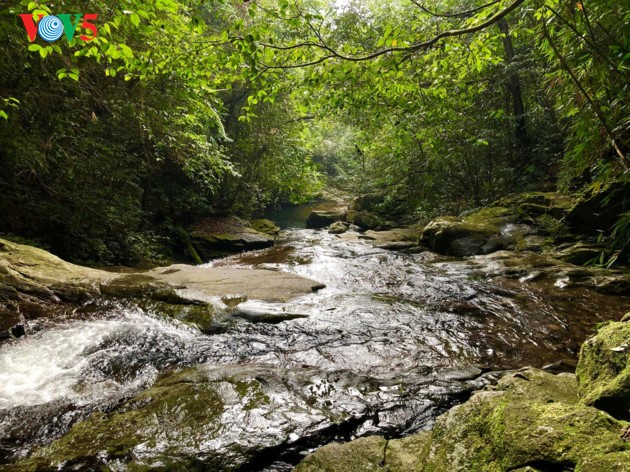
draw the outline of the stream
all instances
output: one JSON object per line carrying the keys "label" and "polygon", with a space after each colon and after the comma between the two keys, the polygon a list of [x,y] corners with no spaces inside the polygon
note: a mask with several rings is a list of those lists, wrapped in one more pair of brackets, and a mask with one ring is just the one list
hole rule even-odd
{"label": "stream", "polygon": [[[289,272],[327,284],[325,289],[285,303],[265,303],[251,299],[219,317],[216,333],[206,335],[191,327],[130,304],[98,301],[32,334],[0,346],[0,464],[9,464],[66,433],[72,425],[96,411],[113,412],[125,401],[152,386],[161,376],[199,365],[214,379],[258,379],[269,399],[265,406],[245,407],[236,400],[222,411],[220,441],[195,442],[200,459],[228,454],[236,470],[288,471],[308,452],[332,440],[347,440],[372,433],[396,437],[430,427],[435,417],[466,398],[475,390],[495,381],[505,369],[554,364],[554,369],[567,370],[574,364],[580,344],[600,321],[619,316],[626,301],[581,289],[564,289],[554,284],[515,279],[486,281],[461,262],[429,253],[409,254],[379,249],[359,239],[346,238],[303,228],[306,213],[317,206],[306,206],[276,216],[276,222],[285,228],[276,246],[213,261],[205,266],[268,269]],[[172,440],[167,438],[164,444],[136,450],[135,458],[149,458]]]}

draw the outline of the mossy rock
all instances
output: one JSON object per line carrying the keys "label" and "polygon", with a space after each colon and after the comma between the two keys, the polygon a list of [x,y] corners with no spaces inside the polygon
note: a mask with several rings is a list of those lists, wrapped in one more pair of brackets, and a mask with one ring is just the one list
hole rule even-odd
{"label": "mossy rock", "polygon": [[365,211],[361,211],[353,214],[353,223],[361,228],[365,230],[384,229],[387,227],[387,223],[383,219],[376,215],[372,213]]}
{"label": "mossy rock", "polygon": [[578,243],[567,246],[560,249],[555,252],[554,255],[557,259],[577,265],[584,265],[593,260],[598,260],[602,253],[606,251],[606,244],[593,243],[579,242]]}
{"label": "mossy rock", "polygon": [[574,205],[575,201],[573,197],[552,192],[529,192],[506,198],[500,200],[500,204],[514,209],[518,215],[520,219],[532,219],[542,215],[548,215],[556,219],[561,219],[566,216],[570,209]]}
{"label": "mossy rock", "polygon": [[585,342],[582,347],[576,372],[578,381],[580,397],[583,404],[592,406],[605,411],[619,419],[630,420],[630,322],[615,322],[603,326],[596,335]]}
{"label": "mossy rock", "polygon": [[102,271],[88,268],[69,263],[42,249],[15,243],[0,239],[0,300],[19,300],[25,297],[34,297],[38,299],[54,301],[83,302],[98,294],[99,283],[114,279],[117,275]]}
{"label": "mossy rock", "polygon": [[[329,428],[337,418],[305,399],[303,390],[315,373],[296,369],[285,371],[274,366],[250,365],[215,365],[207,364],[164,375],[149,389],[135,396],[109,413],[96,412],[84,421],[75,424],[64,436],[48,445],[36,450],[28,457],[15,465],[15,471],[56,470],[98,470],[219,471],[251,470],[249,464],[288,441],[291,435],[307,436],[317,430]],[[287,395],[287,387],[295,389],[292,394]],[[287,421],[287,417],[300,418],[296,421]]]}
{"label": "mossy rock", "polygon": [[263,249],[274,245],[274,239],[269,235],[256,230],[248,223],[236,217],[213,217],[199,221],[190,229],[190,240],[194,248],[200,257],[205,260],[245,251]]}
{"label": "mossy rock", "polygon": [[348,223],[340,221],[337,221],[329,226],[328,231],[331,234],[342,234],[348,231],[349,225]]}
{"label": "mossy rock", "polygon": [[272,236],[276,236],[280,233],[280,228],[274,224],[271,220],[265,219],[256,219],[251,221],[251,225],[253,229],[262,233]]}
{"label": "mossy rock", "polygon": [[313,229],[320,229],[329,226],[338,221],[344,221],[346,217],[345,213],[341,211],[312,211],[308,216],[306,222],[306,228]]}
{"label": "mossy rock", "polygon": [[511,221],[510,210],[500,207],[489,207],[464,217],[442,217],[432,220],[424,229],[420,238],[420,244],[429,248],[433,251],[442,254],[460,257],[491,253],[500,250],[514,247],[515,239],[509,236],[505,237],[501,235],[501,226]]}
{"label": "mossy rock", "polygon": [[161,302],[159,301],[155,302],[151,301],[146,303],[141,303],[141,307],[148,310],[169,318],[175,319],[190,326],[194,327],[207,334],[212,334],[216,332],[219,327],[217,320],[217,308],[209,303],[196,303],[180,304]]}
{"label": "mossy rock", "polygon": [[385,449],[387,445],[387,440],[380,436],[369,436],[371,437],[361,438],[348,444],[342,444],[334,443],[324,446],[315,453],[308,456],[296,467],[294,468],[294,472],[382,472],[386,470],[383,466],[385,455]]}
{"label": "mossy rock", "polygon": [[[576,378],[571,374],[554,375],[532,368],[510,374],[501,379],[497,385],[478,392],[466,402],[438,418],[433,430],[386,443],[373,438],[322,448],[307,458],[295,469],[301,472],[330,472],[342,470],[402,472],[420,472],[485,471],[489,472],[570,470],[595,472],[630,471],[630,445],[621,438],[622,431],[630,424],[615,419],[606,413],[578,402]],[[337,461],[345,467],[349,464],[354,469],[334,468]],[[379,451],[384,452],[384,460],[376,462]]]}

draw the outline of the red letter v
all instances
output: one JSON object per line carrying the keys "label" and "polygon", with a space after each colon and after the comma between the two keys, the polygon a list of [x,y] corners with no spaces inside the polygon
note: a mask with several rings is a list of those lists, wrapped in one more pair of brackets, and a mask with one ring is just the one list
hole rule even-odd
{"label": "red letter v", "polygon": [[[33,18],[33,14],[19,14],[23,22],[28,35],[29,41],[31,42],[35,41],[37,33],[37,26]],[[44,15],[40,14],[37,22],[42,19]]]}

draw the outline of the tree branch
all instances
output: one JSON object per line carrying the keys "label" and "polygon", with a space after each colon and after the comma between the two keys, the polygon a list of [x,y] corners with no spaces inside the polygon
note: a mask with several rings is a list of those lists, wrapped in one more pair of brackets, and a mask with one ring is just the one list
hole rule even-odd
{"label": "tree branch", "polygon": [[334,58],[352,62],[359,62],[368,61],[389,53],[400,52],[414,53],[422,49],[427,50],[443,39],[450,37],[462,36],[475,33],[487,28],[506,16],[527,0],[515,0],[515,1],[482,23],[472,27],[460,29],[447,30],[435,36],[431,39],[423,42],[401,47],[391,47],[361,56],[347,56],[342,54],[323,43],[307,42],[286,46],[278,46],[265,43],[259,43],[260,46],[281,50],[288,50],[303,47],[315,47],[327,51],[329,54],[318,59],[304,63],[278,66],[266,65],[269,69],[286,69],[312,66]]}
{"label": "tree branch", "polygon": [[596,116],[606,131],[607,134],[611,140],[614,150],[620,158],[624,168],[628,168],[626,161],[626,157],[616,143],[616,139],[614,134],[597,103],[592,99],[571,68],[566,60],[552,40],[548,28],[544,19],[541,21],[542,25],[543,34],[562,66],[569,75],[576,86],[588,102]]}
{"label": "tree branch", "polygon": [[450,18],[465,17],[470,16],[475,13],[495,4],[499,3],[500,0],[495,0],[482,6],[469,10],[461,12],[455,13],[441,14],[435,13],[424,7],[421,3],[416,0],[411,0],[416,6],[426,13],[434,17],[441,18]]}

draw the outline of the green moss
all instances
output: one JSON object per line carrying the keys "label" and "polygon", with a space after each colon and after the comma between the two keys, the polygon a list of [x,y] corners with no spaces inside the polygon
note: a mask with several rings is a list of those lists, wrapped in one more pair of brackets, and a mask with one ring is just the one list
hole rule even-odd
{"label": "green moss", "polygon": [[251,221],[251,226],[257,231],[273,236],[277,235],[280,231],[280,228],[276,226],[273,222],[267,219],[256,219]]}
{"label": "green moss", "polygon": [[596,335],[583,344],[580,355],[580,359],[576,371],[582,404],[595,406],[608,412],[618,418],[630,420],[630,322],[617,322],[604,325]]}
{"label": "green moss", "polygon": [[[464,472],[473,471],[502,472],[508,470],[569,470],[602,472],[606,470],[630,470],[630,464],[622,462],[630,455],[630,445],[621,438],[621,431],[629,425],[603,412],[578,402],[575,376],[568,374],[554,375],[535,369],[527,369],[504,377],[497,385],[476,393],[471,399],[438,418],[431,434],[426,432],[387,444],[384,470],[391,472]],[[356,440],[348,444],[322,448],[304,461],[305,466],[296,470],[303,472],[323,472],[346,469],[348,462],[357,470],[376,471],[373,457],[367,453],[373,450]],[[331,464],[347,460],[342,468],[336,470]],[[624,465],[619,468],[605,468],[596,464]]]}
{"label": "green moss", "polygon": [[260,407],[263,405],[267,405],[271,403],[269,396],[264,391],[260,383],[256,380],[249,380],[247,381],[239,380],[234,382],[234,388],[241,399],[241,403],[245,411],[250,411]]}
{"label": "green moss", "polygon": [[294,472],[382,472],[388,470],[382,466],[385,456],[385,449],[388,441],[378,435],[359,439],[348,444],[343,444],[333,443],[323,447],[315,453],[308,456],[294,469]]}
{"label": "green moss", "polygon": [[[209,384],[197,383],[182,383],[173,385],[157,385],[130,400],[117,411],[111,414],[95,413],[88,419],[75,425],[65,436],[46,447],[39,450],[28,459],[18,465],[26,470],[48,466],[57,467],[67,462],[88,467],[96,461],[95,457],[119,458],[126,462],[133,460],[135,448],[154,449],[167,458],[178,450],[194,449],[198,443],[218,435],[222,428],[220,420],[223,410],[223,403],[221,398]],[[135,470],[141,470],[144,465],[140,459],[135,465]]]}

